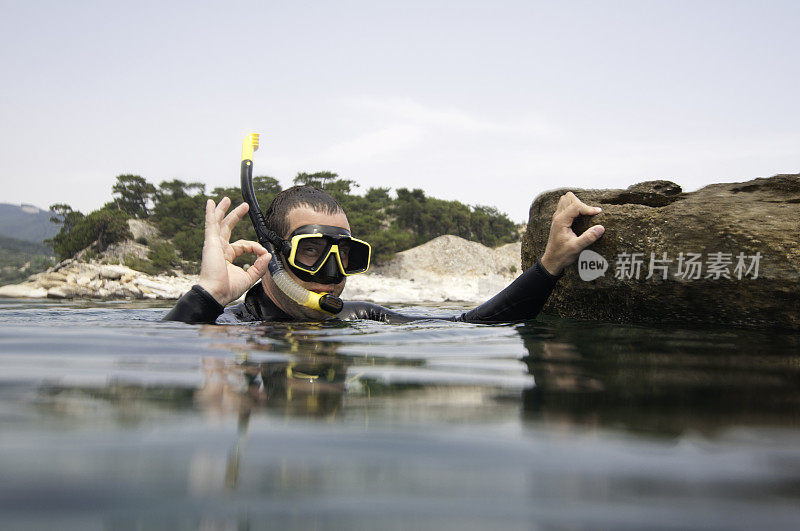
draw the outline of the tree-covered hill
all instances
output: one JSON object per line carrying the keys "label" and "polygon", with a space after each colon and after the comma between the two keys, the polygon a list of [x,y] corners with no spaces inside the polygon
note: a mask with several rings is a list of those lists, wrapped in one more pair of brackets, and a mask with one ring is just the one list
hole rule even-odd
{"label": "tree-covered hill", "polygon": [[[151,272],[166,271],[176,268],[195,269],[200,259],[203,243],[204,207],[207,197],[218,201],[227,195],[236,205],[242,200],[239,187],[216,188],[207,193],[204,184],[174,180],[162,182],[157,186],[137,175],[119,175],[112,189],[113,199],[101,208],[85,215],[64,204],[51,205],[55,220],[62,228],[49,242],[60,259],[68,258],[89,246],[93,252],[102,252],[111,244],[130,238],[127,221],[131,218],[145,219],[157,227],[161,237],[145,243],[150,247],[149,264],[133,259],[129,265]],[[298,173],[293,182],[323,188],[340,202],[348,216],[354,236],[372,244],[374,261],[379,263],[395,253],[426,242],[440,235],[452,234],[493,247],[518,240],[519,236],[514,223],[504,214],[489,206],[470,206],[457,202],[428,197],[423,190],[399,188],[393,196],[389,188],[370,188],[362,194],[356,193],[357,183],[331,172]],[[254,177],[254,188],[260,205],[265,208],[282,188],[276,179],[266,176]],[[240,238],[255,240],[255,232],[246,218],[234,230],[232,241]]]}

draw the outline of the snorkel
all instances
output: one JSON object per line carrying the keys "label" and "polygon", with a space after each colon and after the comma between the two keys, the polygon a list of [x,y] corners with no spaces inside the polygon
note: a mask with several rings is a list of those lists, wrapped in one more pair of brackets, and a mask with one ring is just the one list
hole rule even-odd
{"label": "snorkel", "polygon": [[278,288],[291,299],[304,307],[314,310],[323,311],[333,315],[339,313],[343,307],[342,300],[328,293],[317,293],[306,289],[295,282],[286,270],[277,253],[285,251],[283,239],[273,231],[268,228],[263,214],[258,204],[253,187],[252,178],[253,156],[259,145],[259,135],[254,133],[248,135],[243,142],[241,168],[241,188],[243,199],[249,206],[249,216],[254,227],[259,243],[272,255],[267,268]]}

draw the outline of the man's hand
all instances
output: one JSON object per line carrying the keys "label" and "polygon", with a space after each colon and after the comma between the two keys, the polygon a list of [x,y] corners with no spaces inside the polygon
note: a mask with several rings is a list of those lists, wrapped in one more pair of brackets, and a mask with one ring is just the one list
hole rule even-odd
{"label": "man's hand", "polygon": [[553,217],[549,237],[545,251],[540,260],[545,269],[553,275],[559,275],[564,268],[576,260],[581,251],[599,239],[606,229],[601,225],[596,225],[589,228],[579,237],[572,231],[571,226],[574,219],[580,215],[595,215],[602,210],[598,207],[592,207],[583,203],[570,191],[560,197],[555,213]]}
{"label": "man's hand", "polygon": [[[210,198],[206,205],[205,228],[205,238],[203,247],[199,285],[207,291],[223,306],[237,299],[265,274],[271,256],[258,242],[239,240],[233,243],[229,243],[231,231],[247,212],[249,207],[247,203],[243,203],[230,212],[227,216],[225,214],[231,203],[229,197],[224,197],[217,206]],[[233,264],[233,260],[245,253],[252,253],[258,255],[257,259],[247,271]]]}

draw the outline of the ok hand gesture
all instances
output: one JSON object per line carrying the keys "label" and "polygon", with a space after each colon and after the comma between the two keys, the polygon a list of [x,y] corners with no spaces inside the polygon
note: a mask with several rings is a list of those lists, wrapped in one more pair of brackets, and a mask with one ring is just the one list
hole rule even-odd
{"label": "ok hand gesture", "polygon": [[[229,197],[224,197],[217,206],[210,198],[206,204],[205,227],[205,238],[203,247],[199,285],[212,295],[220,304],[224,306],[240,297],[267,272],[267,265],[272,256],[258,243],[253,241],[239,240],[233,243],[229,243],[232,230],[247,212],[249,208],[248,203],[242,203],[226,216],[225,214],[231,203]],[[252,266],[247,271],[231,263],[245,252],[259,255]]]}

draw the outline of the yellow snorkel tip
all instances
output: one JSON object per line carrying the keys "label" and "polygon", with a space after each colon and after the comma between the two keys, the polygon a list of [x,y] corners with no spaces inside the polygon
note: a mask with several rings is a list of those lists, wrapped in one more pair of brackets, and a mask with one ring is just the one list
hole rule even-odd
{"label": "yellow snorkel tip", "polygon": [[259,133],[251,133],[244,139],[242,149],[242,161],[247,160],[252,160],[254,151],[258,150],[259,142]]}

